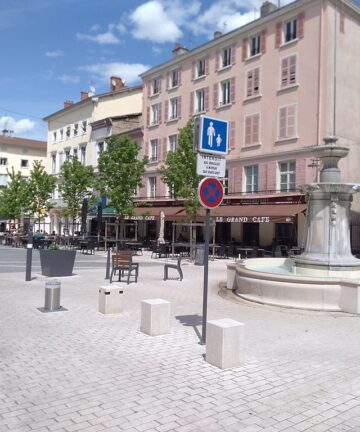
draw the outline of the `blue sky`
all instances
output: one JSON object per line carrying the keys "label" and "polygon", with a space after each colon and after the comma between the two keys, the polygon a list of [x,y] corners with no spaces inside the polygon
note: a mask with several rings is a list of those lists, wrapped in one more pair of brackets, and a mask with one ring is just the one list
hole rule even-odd
{"label": "blue sky", "polygon": [[[108,91],[111,74],[121,76],[129,86],[138,83],[137,75],[150,67],[169,59],[175,43],[179,42],[190,49],[209,40],[215,30],[229,31],[257,17],[262,0],[50,0],[0,0],[0,46],[2,59],[0,63],[0,131],[5,128],[14,130],[14,135],[37,139],[46,139],[46,124],[40,119],[62,108],[64,100],[78,101],[82,90],[87,91],[93,85],[99,94]],[[292,0],[281,0],[283,6]]]}

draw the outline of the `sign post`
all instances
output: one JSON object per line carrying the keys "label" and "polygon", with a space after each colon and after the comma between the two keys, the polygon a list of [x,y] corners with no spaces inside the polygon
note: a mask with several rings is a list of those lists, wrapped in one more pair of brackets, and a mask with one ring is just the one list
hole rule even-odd
{"label": "sign post", "polygon": [[203,297],[202,331],[201,345],[206,343],[206,333],[207,311],[208,283],[208,272],[209,250],[210,226],[210,210],[219,206],[222,202],[224,193],[222,184],[218,179],[207,177],[200,182],[198,189],[198,195],[201,205],[206,208],[205,233],[204,267]]}

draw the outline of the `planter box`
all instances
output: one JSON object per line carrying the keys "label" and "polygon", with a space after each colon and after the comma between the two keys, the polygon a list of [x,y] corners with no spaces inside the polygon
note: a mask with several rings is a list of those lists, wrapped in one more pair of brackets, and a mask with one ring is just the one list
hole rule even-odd
{"label": "planter box", "polygon": [[70,276],[72,275],[75,259],[76,254],[76,250],[39,250],[42,275],[50,277],[55,277]]}

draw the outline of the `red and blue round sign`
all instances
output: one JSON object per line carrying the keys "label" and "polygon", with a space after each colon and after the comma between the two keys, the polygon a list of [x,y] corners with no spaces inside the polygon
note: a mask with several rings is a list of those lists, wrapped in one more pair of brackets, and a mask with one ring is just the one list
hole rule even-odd
{"label": "red and blue round sign", "polygon": [[199,184],[198,189],[198,195],[200,202],[202,206],[208,209],[213,209],[218,207],[222,202],[224,193],[222,184],[218,179],[214,178],[207,177],[202,180]]}

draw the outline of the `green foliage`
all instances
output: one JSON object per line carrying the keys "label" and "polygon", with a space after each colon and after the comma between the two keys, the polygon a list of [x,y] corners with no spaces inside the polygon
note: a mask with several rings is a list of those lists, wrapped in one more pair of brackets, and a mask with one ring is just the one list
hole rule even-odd
{"label": "green foliage", "polygon": [[138,143],[126,136],[122,137],[113,136],[107,139],[107,150],[100,155],[98,162],[98,188],[102,195],[107,196],[110,202],[110,205],[114,207],[121,219],[126,215],[134,215],[134,209],[133,198],[135,192],[138,187],[142,187],[141,180],[145,170],[145,166],[148,162],[148,158],[138,159],[138,155],[140,149]]}
{"label": "green foliage", "polygon": [[28,186],[27,181],[23,179],[20,170],[16,174],[13,167],[11,172],[7,171],[9,176],[9,182],[7,187],[1,190],[0,195],[0,215],[9,219],[19,219],[21,216],[21,210],[26,211],[28,206],[28,199],[29,195],[28,190]]}
{"label": "green foliage", "polygon": [[67,205],[67,216],[70,216],[74,218],[80,214],[83,200],[93,188],[94,182],[94,170],[92,166],[85,166],[75,157],[71,157],[63,163],[60,174],[62,183],[59,188],[62,196]]}
{"label": "green foliage", "polygon": [[162,179],[172,193],[174,199],[183,198],[186,211],[189,218],[196,218],[196,213],[200,206],[197,196],[197,188],[201,177],[196,174],[196,154],[194,148],[194,121],[191,119],[184,128],[180,129],[178,144],[178,148],[173,152],[169,152],[164,166],[160,168]]}
{"label": "green foliage", "polygon": [[28,184],[29,202],[28,208],[31,213],[40,220],[40,218],[46,216],[46,214],[51,207],[50,200],[52,193],[52,191],[56,181],[54,177],[47,173],[41,161],[35,160],[33,164],[33,167],[30,173],[30,176]]}
{"label": "green foliage", "polygon": [[55,251],[60,250],[59,245],[55,243],[53,243],[49,246],[48,250]]}

